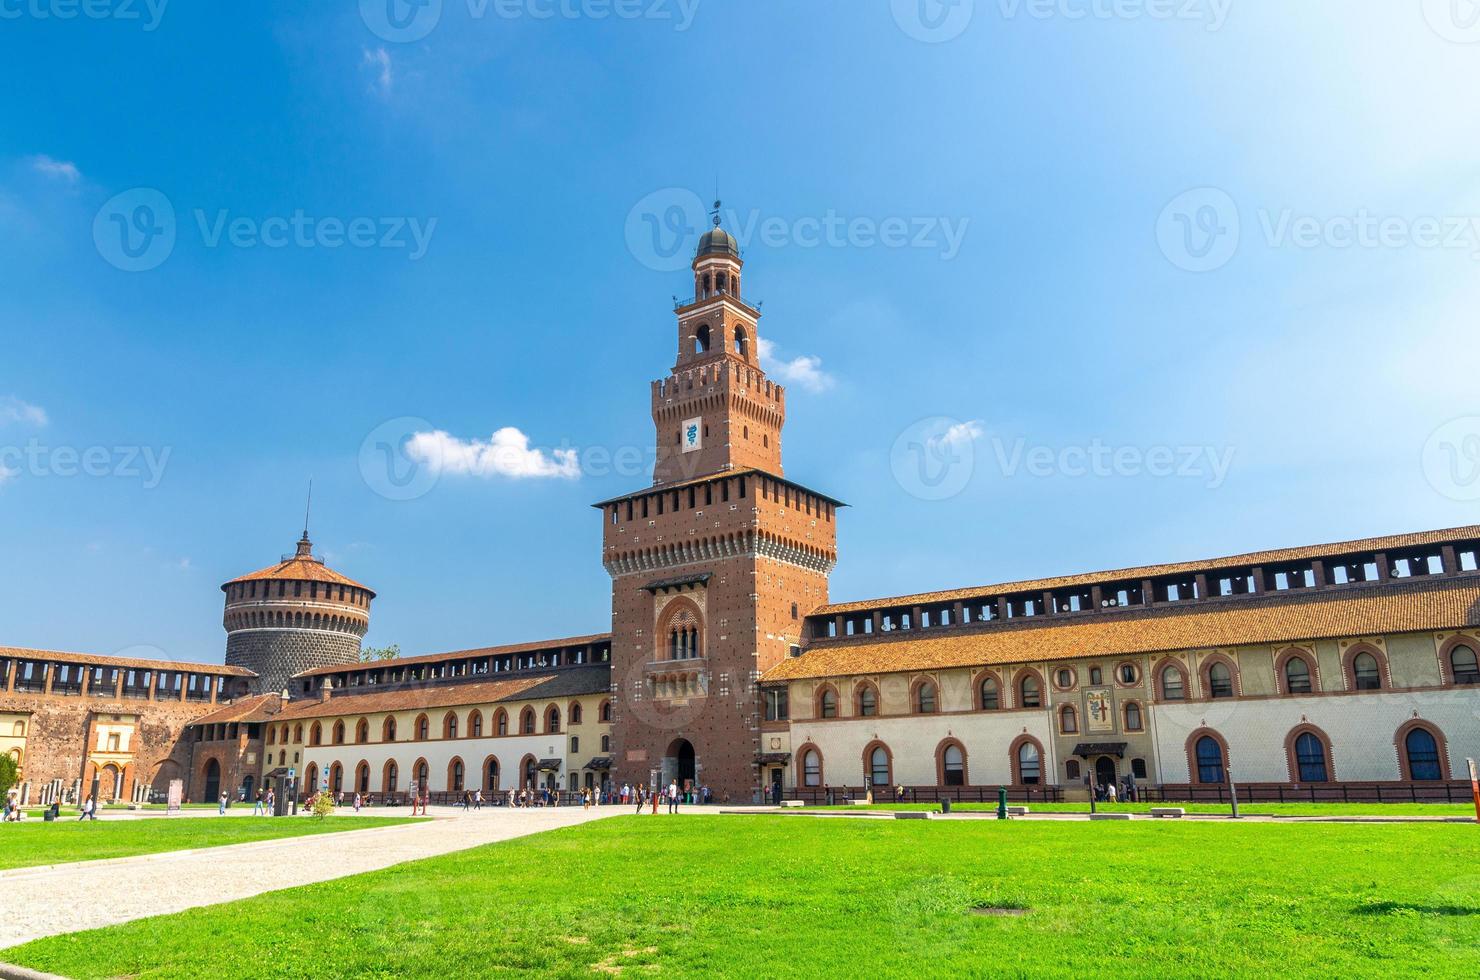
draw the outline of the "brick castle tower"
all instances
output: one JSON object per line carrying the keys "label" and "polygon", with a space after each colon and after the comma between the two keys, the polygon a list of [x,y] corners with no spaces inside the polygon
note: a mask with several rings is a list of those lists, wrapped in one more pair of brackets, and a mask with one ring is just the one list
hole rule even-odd
{"label": "brick castle tower", "polygon": [[288,688],[292,675],[313,668],[359,662],[362,637],[366,634],[373,591],[327,567],[322,558],[314,556],[306,527],[293,555],[285,555],[278,564],[229,581],[221,587],[225,595],[224,626],[227,632],[226,664],[250,669],[259,675],[253,686],[255,693],[275,693]]}
{"label": "brick castle tower", "polygon": [[761,370],[757,353],[759,311],[742,299],[740,249],[716,218],[715,227],[701,238],[694,262],[694,299],[678,303],[677,360],[668,377],[651,385],[657,452],[653,487],[596,505],[603,510],[604,564],[613,581],[613,761],[615,782],[693,781],[709,785],[720,800],[749,801],[760,788],[762,708],[756,680],[799,646],[804,616],[828,599],[828,575],[836,562],[836,501],[782,478],[781,443],[786,393]]}

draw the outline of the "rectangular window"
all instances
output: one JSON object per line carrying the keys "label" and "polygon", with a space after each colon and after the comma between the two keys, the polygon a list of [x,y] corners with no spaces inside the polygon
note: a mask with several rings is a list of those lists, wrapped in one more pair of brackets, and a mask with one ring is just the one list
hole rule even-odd
{"label": "rectangular window", "polygon": [[780,721],[789,719],[788,692],[786,688],[779,689],[768,689],[765,693],[765,720],[770,721]]}

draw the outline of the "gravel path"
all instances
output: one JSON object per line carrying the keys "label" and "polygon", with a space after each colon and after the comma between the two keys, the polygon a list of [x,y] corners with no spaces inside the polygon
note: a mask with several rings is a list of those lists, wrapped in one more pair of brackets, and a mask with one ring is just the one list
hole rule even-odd
{"label": "gravel path", "polygon": [[465,815],[453,809],[425,823],[278,840],[0,872],[0,892],[6,896],[0,923],[0,949],[47,936],[113,925],[137,919],[246,898],[267,892],[373,871],[397,864],[630,812],[625,807],[613,806],[584,811],[580,808],[516,809],[491,808]]}

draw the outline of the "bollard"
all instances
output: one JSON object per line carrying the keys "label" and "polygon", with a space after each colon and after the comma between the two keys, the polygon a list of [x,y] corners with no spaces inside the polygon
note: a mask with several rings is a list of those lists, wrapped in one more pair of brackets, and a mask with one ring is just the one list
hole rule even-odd
{"label": "bollard", "polygon": [[952,802],[950,798],[943,798],[941,801],[941,810],[942,814],[950,814]]}
{"label": "bollard", "polygon": [[999,787],[998,796],[997,819],[1004,820],[1008,819],[1007,806],[1007,791],[1005,787]]}

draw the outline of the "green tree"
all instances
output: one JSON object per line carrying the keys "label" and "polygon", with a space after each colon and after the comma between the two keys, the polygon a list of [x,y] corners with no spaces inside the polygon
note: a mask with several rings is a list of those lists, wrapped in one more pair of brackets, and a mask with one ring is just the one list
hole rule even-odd
{"label": "green tree", "polygon": [[402,655],[398,644],[393,644],[383,648],[367,647],[362,648],[360,655],[360,662],[371,662],[397,659]]}
{"label": "green tree", "polygon": [[311,801],[310,811],[314,817],[321,819],[333,814],[335,810],[333,795],[327,790],[320,790]]}
{"label": "green tree", "polygon": [[0,799],[3,799],[10,788],[17,784],[19,780],[18,767],[14,759],[9,754],[0,754]]}

